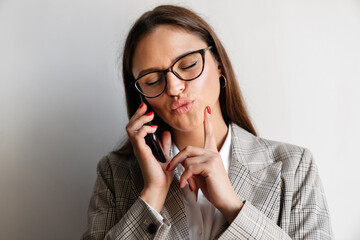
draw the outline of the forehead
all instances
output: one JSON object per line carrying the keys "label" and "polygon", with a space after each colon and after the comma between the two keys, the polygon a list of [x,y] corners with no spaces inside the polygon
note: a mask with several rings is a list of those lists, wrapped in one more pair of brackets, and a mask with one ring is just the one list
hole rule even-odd
{"label": "forehead", "polygon": [[148,34],[140,40],[136,47],[132,61],[132,67],[133,75],[136,77],[139,72],[148,68],[154,68],[163,69],[168,67],[175,59],[184,54],[199,49],[205,48],[208,45],[197,35],[187,31],[179,27],[168,25],[161,25],[156,27],[154,31]]}

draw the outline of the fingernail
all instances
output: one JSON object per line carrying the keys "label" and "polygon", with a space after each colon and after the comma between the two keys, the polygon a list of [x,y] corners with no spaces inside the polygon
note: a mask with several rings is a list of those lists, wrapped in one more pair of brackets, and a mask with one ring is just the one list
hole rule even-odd
{"label": "fingernail", "polygon": [[165,170],[168,171],[170,167],[170,164],[168,164]]}
{"label": "fingernail", "polygon": [[211,114],[211,109],[208,105],[206,108],[208,113]]}
{"label": "fingernail", "polygon": [[152,128],[157,128],[159,126],[155,125],[151,125]]}
{"label": "fingernail", "polygon": [[142,108],[144,104],[144,102],[142,102],[139,107],[140,108]]}
{"label": "fingernail", "polygon": [[153,114],[153,113],[154,112],[150,112],[145,115],[149,116]]}

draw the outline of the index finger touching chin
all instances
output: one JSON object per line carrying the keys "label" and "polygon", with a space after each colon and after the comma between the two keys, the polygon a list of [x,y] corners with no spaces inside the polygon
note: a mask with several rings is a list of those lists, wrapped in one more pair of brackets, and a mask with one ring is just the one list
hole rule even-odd
{"label": "index finger touching chin", "polygon": [[204,114],[204,148],[208,148],[212,149],[217,150],[217,147],[215,138],[212,125],[211,116],[211,109],[208,105],[205,109]]}

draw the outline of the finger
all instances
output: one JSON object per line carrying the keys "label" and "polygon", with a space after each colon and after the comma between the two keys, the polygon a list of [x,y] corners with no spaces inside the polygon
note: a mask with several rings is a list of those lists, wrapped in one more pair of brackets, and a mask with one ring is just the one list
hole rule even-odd
{"label": "finger", "polygon": [[199,164],[191,165],[186,168],[185,169],[180,178],[179,183],[179,188],[183,188],[186,184],[186,181],[189,181],[190,178],[193,178],[194,175],[202,174],[201,173],[204,169],[206,165],[206,163],[201,163],[203,164]]}
{"label": "finger", "polygon": [[140,150],[146,147],[147,146],[145,142],[145,137],[148,133],[149,134],[156,132],[157,128],[157,126],[155,125],[151,126],[145,125],[143,125],[139,130],[133,137],[134,138],[130,138],[131,141],[135,141],[136,144],[139,149]]}
{"label": "finger", "polygon": [[187,146],[186,148],[181,151],[171,160],[166,169],[169,171],[171,171],[176,168],[176,166],[180,163],[181,163],[190,157],[192,157],[202,155],[205,153],[204,149],[202,148],[195,147],[191,146]]}
{"label": "finger", "polygon": [[136,118],[138,119],[132,119],[132,122],[129,122],[127,126],[126,125],[126,129],[129,135],[131,135],[138,131],[144,125],[148,123],[153,120],[154,116],[154,114],[155,113],[151,112]]}
{"label": "finger", "polygon": [[186,181],[188,181],[189,187],[191,191],[192,191],[196,190],[197,186],[196,182],[194,178],[195,177],[191,177]]}
{"label": "finger", "polygon": [[212,149],[217,151],[216,139],[215,138],[212,125],[211,116],[211,110],[209,106],[208,105],[205,109],[204,114],[204,148],[207,149]]}
{"label": "finger", "polygon": [[[162,135],[162,142],[160,143],[166,157],[168,161],[170,161],[169,150],[170,152],[171,140],[171,135],[169,131],[164,131]],[[196,185],[195,179],[192,177],[188,179],[188,182],[190,190],[193,191],[195,190],[197,186]]]}
{"label": "finger", "polygon": [[143,102],[144,103],[141,103],[139,107],[135,112],[133,116],[129,119],[129,124],[130,124],[137,119],[146,113],[147,109],[147,105]]}

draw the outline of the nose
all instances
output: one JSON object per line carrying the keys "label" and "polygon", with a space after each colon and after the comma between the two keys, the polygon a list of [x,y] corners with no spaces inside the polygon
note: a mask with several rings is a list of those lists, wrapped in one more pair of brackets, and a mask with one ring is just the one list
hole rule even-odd
{"label": "nose", "polygon": [[174,73],[170,72],[166,73],[167,83],[166,93],[170,96],[176,96],[182,92],[184,91],[186,82],[178,78]]}

